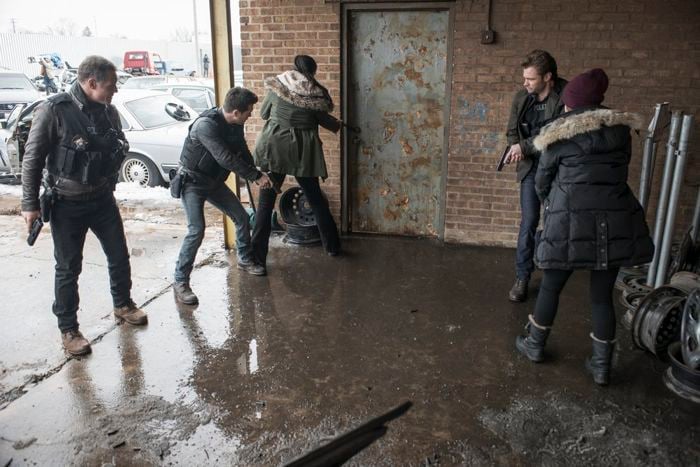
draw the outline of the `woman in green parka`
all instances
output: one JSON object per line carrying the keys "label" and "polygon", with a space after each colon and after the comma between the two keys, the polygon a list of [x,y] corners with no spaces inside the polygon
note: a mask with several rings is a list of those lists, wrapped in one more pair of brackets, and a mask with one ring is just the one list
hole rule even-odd
{"label": "woman in green parka", "polygon": [[[262,171],[268,172],[275,186],[280,187],[286,175],[294,176],[301,187],[314,213],[324,248],[329,255],[336,256],[340,251],[340,240],[336,224],[330,212],[328,203],[320,188],[318,178],[326,179],[328,175],[321,141],[318,133],[319,125],[335,133],[339,131],[342,123],[332,116],[333,103],[327,89],[315,80],[317,64],[311,56],[299,55],[294,58],[294,69],[265,80],[266,95],[261,108],[261,116],[266,122],[256,143],[255,156],[256,163]],[[275,188],[260,189],[256,221],[252,237],[253,249],[259,263],[265,267],[271,228],[271,215],[276,199]]]}

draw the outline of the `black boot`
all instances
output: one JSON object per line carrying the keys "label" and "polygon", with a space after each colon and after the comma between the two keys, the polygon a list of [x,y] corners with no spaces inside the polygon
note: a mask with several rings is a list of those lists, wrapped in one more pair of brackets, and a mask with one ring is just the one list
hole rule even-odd
{"label": "black boot", "polygon": [[517,278],[509,292],[509,300],[513,302],[521,302],[526,301],[528,292],[529,278]]}
{"label": "black boot", "polygon": [[605,386],[609,384],[611,365],[615,341],[606,341],[598,339],[591,333],[590,336],[593,340],[592,347],[592,356],[585,361],[586,369],[591,373],[596,384]]}
{"label": "black boot", "polygon": [[551,327],[542,326],[536,323],[532,315],[529,315],[529,321],[525,327],[528,332],[528,336],[518,336],[515,343],[517,350],[523,355],[532,361],[538,363],[544,361],[544,348],[551,329]]}
{"label": "black boot", "polygon": [[198,297],[194,293],[191,288],[188,282],[175,282],[173,286],[174,293],[177,300],[182,303],[188,305],[194,305],[198,304]]}

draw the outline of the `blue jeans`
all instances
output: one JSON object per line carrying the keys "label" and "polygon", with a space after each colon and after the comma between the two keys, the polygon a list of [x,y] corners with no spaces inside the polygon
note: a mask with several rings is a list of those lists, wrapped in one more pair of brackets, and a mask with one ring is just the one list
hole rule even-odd
{"label": "blue jeans", "polygon": [[50,225],[54,245],[55,267],[55,300],[53,306],[53,312],[57,317],[59,329],[63,332],[78,329],[77,311],[79,307],[78,279],[82,269],[83,249],[87,232],[91,229],[100,242],[107,259],[111,293],[114,307],[122,307],[130,302],[131,279],[129,255],[121,217],[113,194],[109,192],[97,199],[88,201],[59,199],[55,201],[52,211]]}
{"label": "blue jeans", "polygon": [[201,245],[205,234],[204,202],[208,201],[227,216],[232,219],[236,227],[236,245],[239,262],[250,262],[253,257],[251,249],[250,224],[249,215],[235,194],[222,182],[212,186],[187,181],[183,188],[181,198],[186,213],[188,225],[188,233],[183,242],[176,265],[175,282],[188,282],[192,271],[197,251]]}
{"label": "blue jeans", "polygon": [[534,258],[535,234],[540,218],[540,210],[541,204],[535,190],[535,174],[537,169],[535,165],[521,182],[520,191],[521,219],[516,252],[516,274],[519,279],[529,280],[530,275],[534,270]]}

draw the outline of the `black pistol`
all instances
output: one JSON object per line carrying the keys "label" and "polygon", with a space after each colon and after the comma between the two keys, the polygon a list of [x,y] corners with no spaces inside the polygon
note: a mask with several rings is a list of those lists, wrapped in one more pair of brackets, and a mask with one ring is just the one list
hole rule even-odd
{"label": "black pistol", "polygon": [[44,223],[40,217],[33,221],[30,232],[27,239],[28,246],[33,246],[44,224]]}
{"label": "black pistol", "polygon": [[503,168],[506,163],[507,155],[509,152],[510,147],[508,144],[500,157],[496,170],[500,172]]}

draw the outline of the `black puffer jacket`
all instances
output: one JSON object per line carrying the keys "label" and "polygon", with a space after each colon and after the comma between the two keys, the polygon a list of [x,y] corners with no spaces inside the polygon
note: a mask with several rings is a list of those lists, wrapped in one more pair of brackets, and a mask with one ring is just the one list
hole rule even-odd
{"label": "black puffer jacket", "polygon": [[643,121],[639,115],[602,108],[586,108],[566,113],[542,129],[534,144],[542,153],[536,177],[536,190],[545,207],[544,216],[544,229],[536,250],[536,262],[541,269],[588,269],[603,270],[614,267],[637,265],[652,260],[653,247],[643,210],[627,184],[628,168],[631,156],[630,128],[640,129]]}

